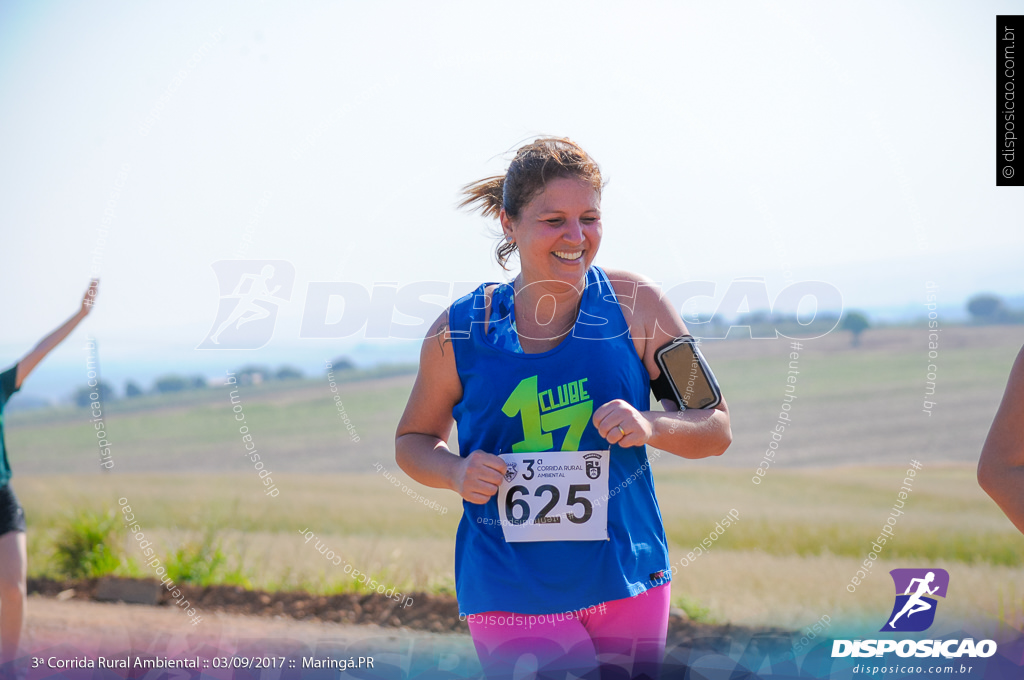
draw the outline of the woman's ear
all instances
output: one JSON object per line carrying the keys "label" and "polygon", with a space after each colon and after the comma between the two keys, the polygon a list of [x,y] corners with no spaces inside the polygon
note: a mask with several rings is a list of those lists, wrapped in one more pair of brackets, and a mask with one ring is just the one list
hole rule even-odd
{"label": "woman's ear", "polygon": [[512,220],[508,216],[503,207],[499,213],[499,219],[506,242],[514,243],[515,239]]}

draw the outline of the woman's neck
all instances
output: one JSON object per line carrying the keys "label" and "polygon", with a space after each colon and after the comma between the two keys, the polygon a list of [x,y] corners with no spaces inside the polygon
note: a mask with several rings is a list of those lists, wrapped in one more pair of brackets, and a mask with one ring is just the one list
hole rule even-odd
{"label": "woman's neck", "polygon": [[513,282],[513,289],[515,293],[515,302],[514,306],[517,325],[521,336],[538,339],[552,339],[564,336],[572,327],[578,316],[582,295],[586,281],[585,277],[575,286],[565,282],[549,280],[535,282],[525,281],[521,273]]}

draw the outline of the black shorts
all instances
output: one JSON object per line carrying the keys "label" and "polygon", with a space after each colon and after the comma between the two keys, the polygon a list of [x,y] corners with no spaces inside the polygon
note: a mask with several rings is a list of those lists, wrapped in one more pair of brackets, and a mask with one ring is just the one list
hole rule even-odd
{"label": "black shorts", "polygon": [[5,484],[0,489],[0,535],[15,531],[26,532],[26,527],[25,516],[24,511],[17,498],[10,484]]}

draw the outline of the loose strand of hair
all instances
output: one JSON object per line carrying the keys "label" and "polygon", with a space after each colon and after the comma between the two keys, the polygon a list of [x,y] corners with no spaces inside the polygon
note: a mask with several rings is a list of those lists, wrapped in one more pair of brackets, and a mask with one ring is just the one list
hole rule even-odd
{"label": "loose strand of hair", "polygon": [[505,241],[503,237],[495,251],[495,255],[498,263],[504,271],[509,271],[507,264],[512,255],[517,252],[518,246],[513,242]]}
{"label": "loose strand of hair", "polygon": [[503,206],[503,191],[505,179],[504,175],[490,177],[465,185],[460,193],[465,197],[458,205],[458,209],[467,208],[472,211],[478,211],[486,217],[497,218]]}

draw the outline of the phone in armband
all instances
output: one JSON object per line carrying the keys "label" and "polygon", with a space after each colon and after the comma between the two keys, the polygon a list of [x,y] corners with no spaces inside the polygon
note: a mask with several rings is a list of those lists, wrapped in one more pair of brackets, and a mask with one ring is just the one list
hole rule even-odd
{"label": "phone in armband", "polygon": [[691,336],[681,336],[656,351],[655,360],[663,374],[667,377],[677,404],[683,409],[712,409],[721,402],[721,390],[706,360],[700,351],[696,339]]}

